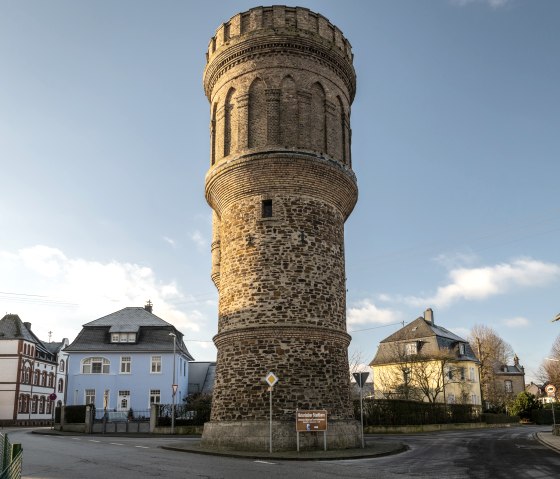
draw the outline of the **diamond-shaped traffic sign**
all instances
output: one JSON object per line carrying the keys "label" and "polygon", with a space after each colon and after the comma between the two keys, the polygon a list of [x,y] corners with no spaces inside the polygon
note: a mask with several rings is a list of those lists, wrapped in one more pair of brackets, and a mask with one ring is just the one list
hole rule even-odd
{"label": "diamond-shaped traffic sign", "polygon": [[270,387],[273,387],[278,381],[278,377],[272,372],[268,372],[266,376],[265,375],[265,380]]}

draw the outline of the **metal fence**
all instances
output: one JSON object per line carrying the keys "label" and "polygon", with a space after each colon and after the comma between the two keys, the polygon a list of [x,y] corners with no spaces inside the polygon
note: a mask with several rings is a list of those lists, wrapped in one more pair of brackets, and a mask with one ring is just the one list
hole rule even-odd
{"label": "metal fence", "polygon": [[0,479],[19,479],[21,476],[22,468],[23,452],[21,444],[11,444],[8,439],[8,436],[0,433]]}
{"label": "metal fence", "polygon": [[[175,420],[174,422],[175,426],[201,426],[210,419],[211,405],[209,400],[200,400],[193,404],[187,404],[175,405]],[[157,426],[162,427],[170,426],[173,407],[171,404],[159,404],[157,410]]]}

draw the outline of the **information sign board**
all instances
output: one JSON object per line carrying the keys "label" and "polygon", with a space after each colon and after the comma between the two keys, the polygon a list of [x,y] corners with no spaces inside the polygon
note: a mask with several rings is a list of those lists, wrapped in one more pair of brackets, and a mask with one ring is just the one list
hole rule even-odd
{"label": "information sign board", "polygon": [[296,413],[296,432],[310,432],[327,431],[327,410],[298,410]]}

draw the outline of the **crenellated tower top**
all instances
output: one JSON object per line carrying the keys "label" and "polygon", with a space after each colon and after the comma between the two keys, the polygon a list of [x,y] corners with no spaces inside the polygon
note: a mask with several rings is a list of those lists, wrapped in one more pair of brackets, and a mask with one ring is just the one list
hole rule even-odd
{"label": "crenellated tower top", "polygon": [[[330,67],[343,77],[350,94],[349,103],[353,101],[356,85],[355,71],[352,65],[353,56],[350,42],[345,38],[341,30],[330,22],[327,18],[306,8],[277,5],[265,7],[257,7],[235,15],[216,30],[216,34],[211,38],[206,55],[207,65],[204,75],[205,94],[210,98],[213,86],[223,72],[249,55],[254,55],[257,48],[261,53],[297,53],[315,56],[323,62],[330,63]],[[261,36],[267,36],[267,44],[263,44]],[[297,37],[297,42],[289,41],[290,37]]]}

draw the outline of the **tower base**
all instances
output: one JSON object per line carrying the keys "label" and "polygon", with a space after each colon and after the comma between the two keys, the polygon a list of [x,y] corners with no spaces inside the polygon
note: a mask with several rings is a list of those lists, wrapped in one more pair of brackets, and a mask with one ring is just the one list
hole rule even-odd
{"label": "tower base", "polygon": [[[205,423],[201,443],[203,447],[221,450],[256,451],[270,451],[270,421],[255,421],[214,421]],[[361,447],[361,434],[360,423],[355,420],[329,420],[326,435],[327,449],[344,449]],[[282,451],[297,450],[297,440],[295,426],[295,422],[272,421],[272,451]],[[301,432],[299,436],[300,450],[322,450],[324,446],[324,432]]]}

